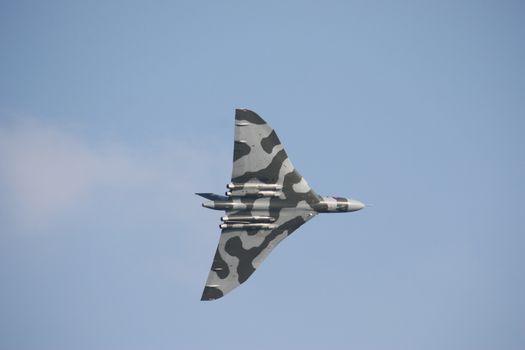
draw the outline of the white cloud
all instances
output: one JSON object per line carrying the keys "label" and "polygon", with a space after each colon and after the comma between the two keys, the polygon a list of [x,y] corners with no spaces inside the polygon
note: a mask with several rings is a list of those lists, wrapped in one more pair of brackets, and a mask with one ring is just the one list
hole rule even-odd
{"label": "white cloud", "polygon": [[[215,149],[207,152],[187,144],[177,144],[177,142],[160,142],[155,146],[140,150],[125,144],[89,143],[82,138],[55,127],[32,121],[24,121],[8,127],[0,127],[0,188],[4,187],[5,196],[0,201],[0,208],[9,215],[15,224],[36,228],[48,225],[67,211],[82,203],[95,191],[102,189],[124,189],[132,191],[141,188],[154,192],[170,189],[173,199],[173,206],[183,206],[192,189],[210,185],[215,182],[211,170],[216,166],[219,159],[225,159],[225,152],[219,152]],[[182,194],[182,200],[177,201],[178,194]]]}

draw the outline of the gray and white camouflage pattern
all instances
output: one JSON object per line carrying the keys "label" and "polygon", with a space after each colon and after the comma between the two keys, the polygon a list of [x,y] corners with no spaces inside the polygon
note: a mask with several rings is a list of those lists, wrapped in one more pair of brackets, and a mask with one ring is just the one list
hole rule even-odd
{"label": "gray and white camouflage pattern", "polygon": [[210,209],[225,210],[220,239],[201,300],[213,300],[221,297],[247,280],[261,263],[280,242],[298,228],[319,213],[326,212],[342,212],[355,211],[365,207],[362,203],[356,200],[339,197],[321,197],[312,190],[306,181],[293,166],[275,132],[262,118],[252,111],[244,109],[237,109],[235,117],[235,134],[232,177],[225,196],[208,193],[197,193],[211,201],[202,204]]}

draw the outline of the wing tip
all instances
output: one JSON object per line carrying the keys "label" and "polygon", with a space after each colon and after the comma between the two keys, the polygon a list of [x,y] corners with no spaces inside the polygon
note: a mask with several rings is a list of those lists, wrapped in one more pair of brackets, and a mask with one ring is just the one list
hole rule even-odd
{"label": "wing tip", "polygon": [[244,120],[252,123],[257,125],[266,124],[266,121],[259,116],[258,114],[253,111],[249,109],[236,109],[235,112],[235,119],[238,120]]}
{"label": "wing tip", "polygon": [[209,301],[213,300],[218,299],[224,296],[224,293],[219,289],[215,287],[207,286],[205,286],[201,299],[201,301]]}

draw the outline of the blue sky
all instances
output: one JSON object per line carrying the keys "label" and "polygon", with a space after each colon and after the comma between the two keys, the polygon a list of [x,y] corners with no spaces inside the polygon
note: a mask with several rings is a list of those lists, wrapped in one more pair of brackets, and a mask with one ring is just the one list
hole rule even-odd
{"label": "blue sky", "polygon": [[[319,349],[523,349],[525,345],[525,284],[523,202],[525,195],[525,50],[524,5],[518,1],[392,1],[139,2],[3,1],[0,8],[0,349]],[[374,206],[353,214],[318,216],[281,244],[247,283],[219,301],[203,303],[199,300],[217,241],[220,212],[205,210],[193,192],[223,192],[231,171],[234,108],[253,108],[276,129],[294,164],[319,194],[355,197]]]}

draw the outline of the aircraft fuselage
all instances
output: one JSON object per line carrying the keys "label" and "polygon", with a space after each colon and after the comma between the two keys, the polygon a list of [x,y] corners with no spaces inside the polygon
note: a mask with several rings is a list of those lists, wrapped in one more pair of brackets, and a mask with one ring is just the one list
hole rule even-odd
{"label": "aircraft fuselage", "polygon": [[279,210],[285,208],[305,210],[313,210],[318,213],[328,213],[351,212],[359,210],[366,206],[358,200],[348,198],[340,197],[322,196],[318,203],[312,205],[305,202],[301,202],[297,203],[288,201],[284,198],[276,197],[263,197],[259,198],[241,197],[230,197],[220,200],[211,200],[203,203],[202,206],[210,209],[219,210],[243,210],[258,211]]}

